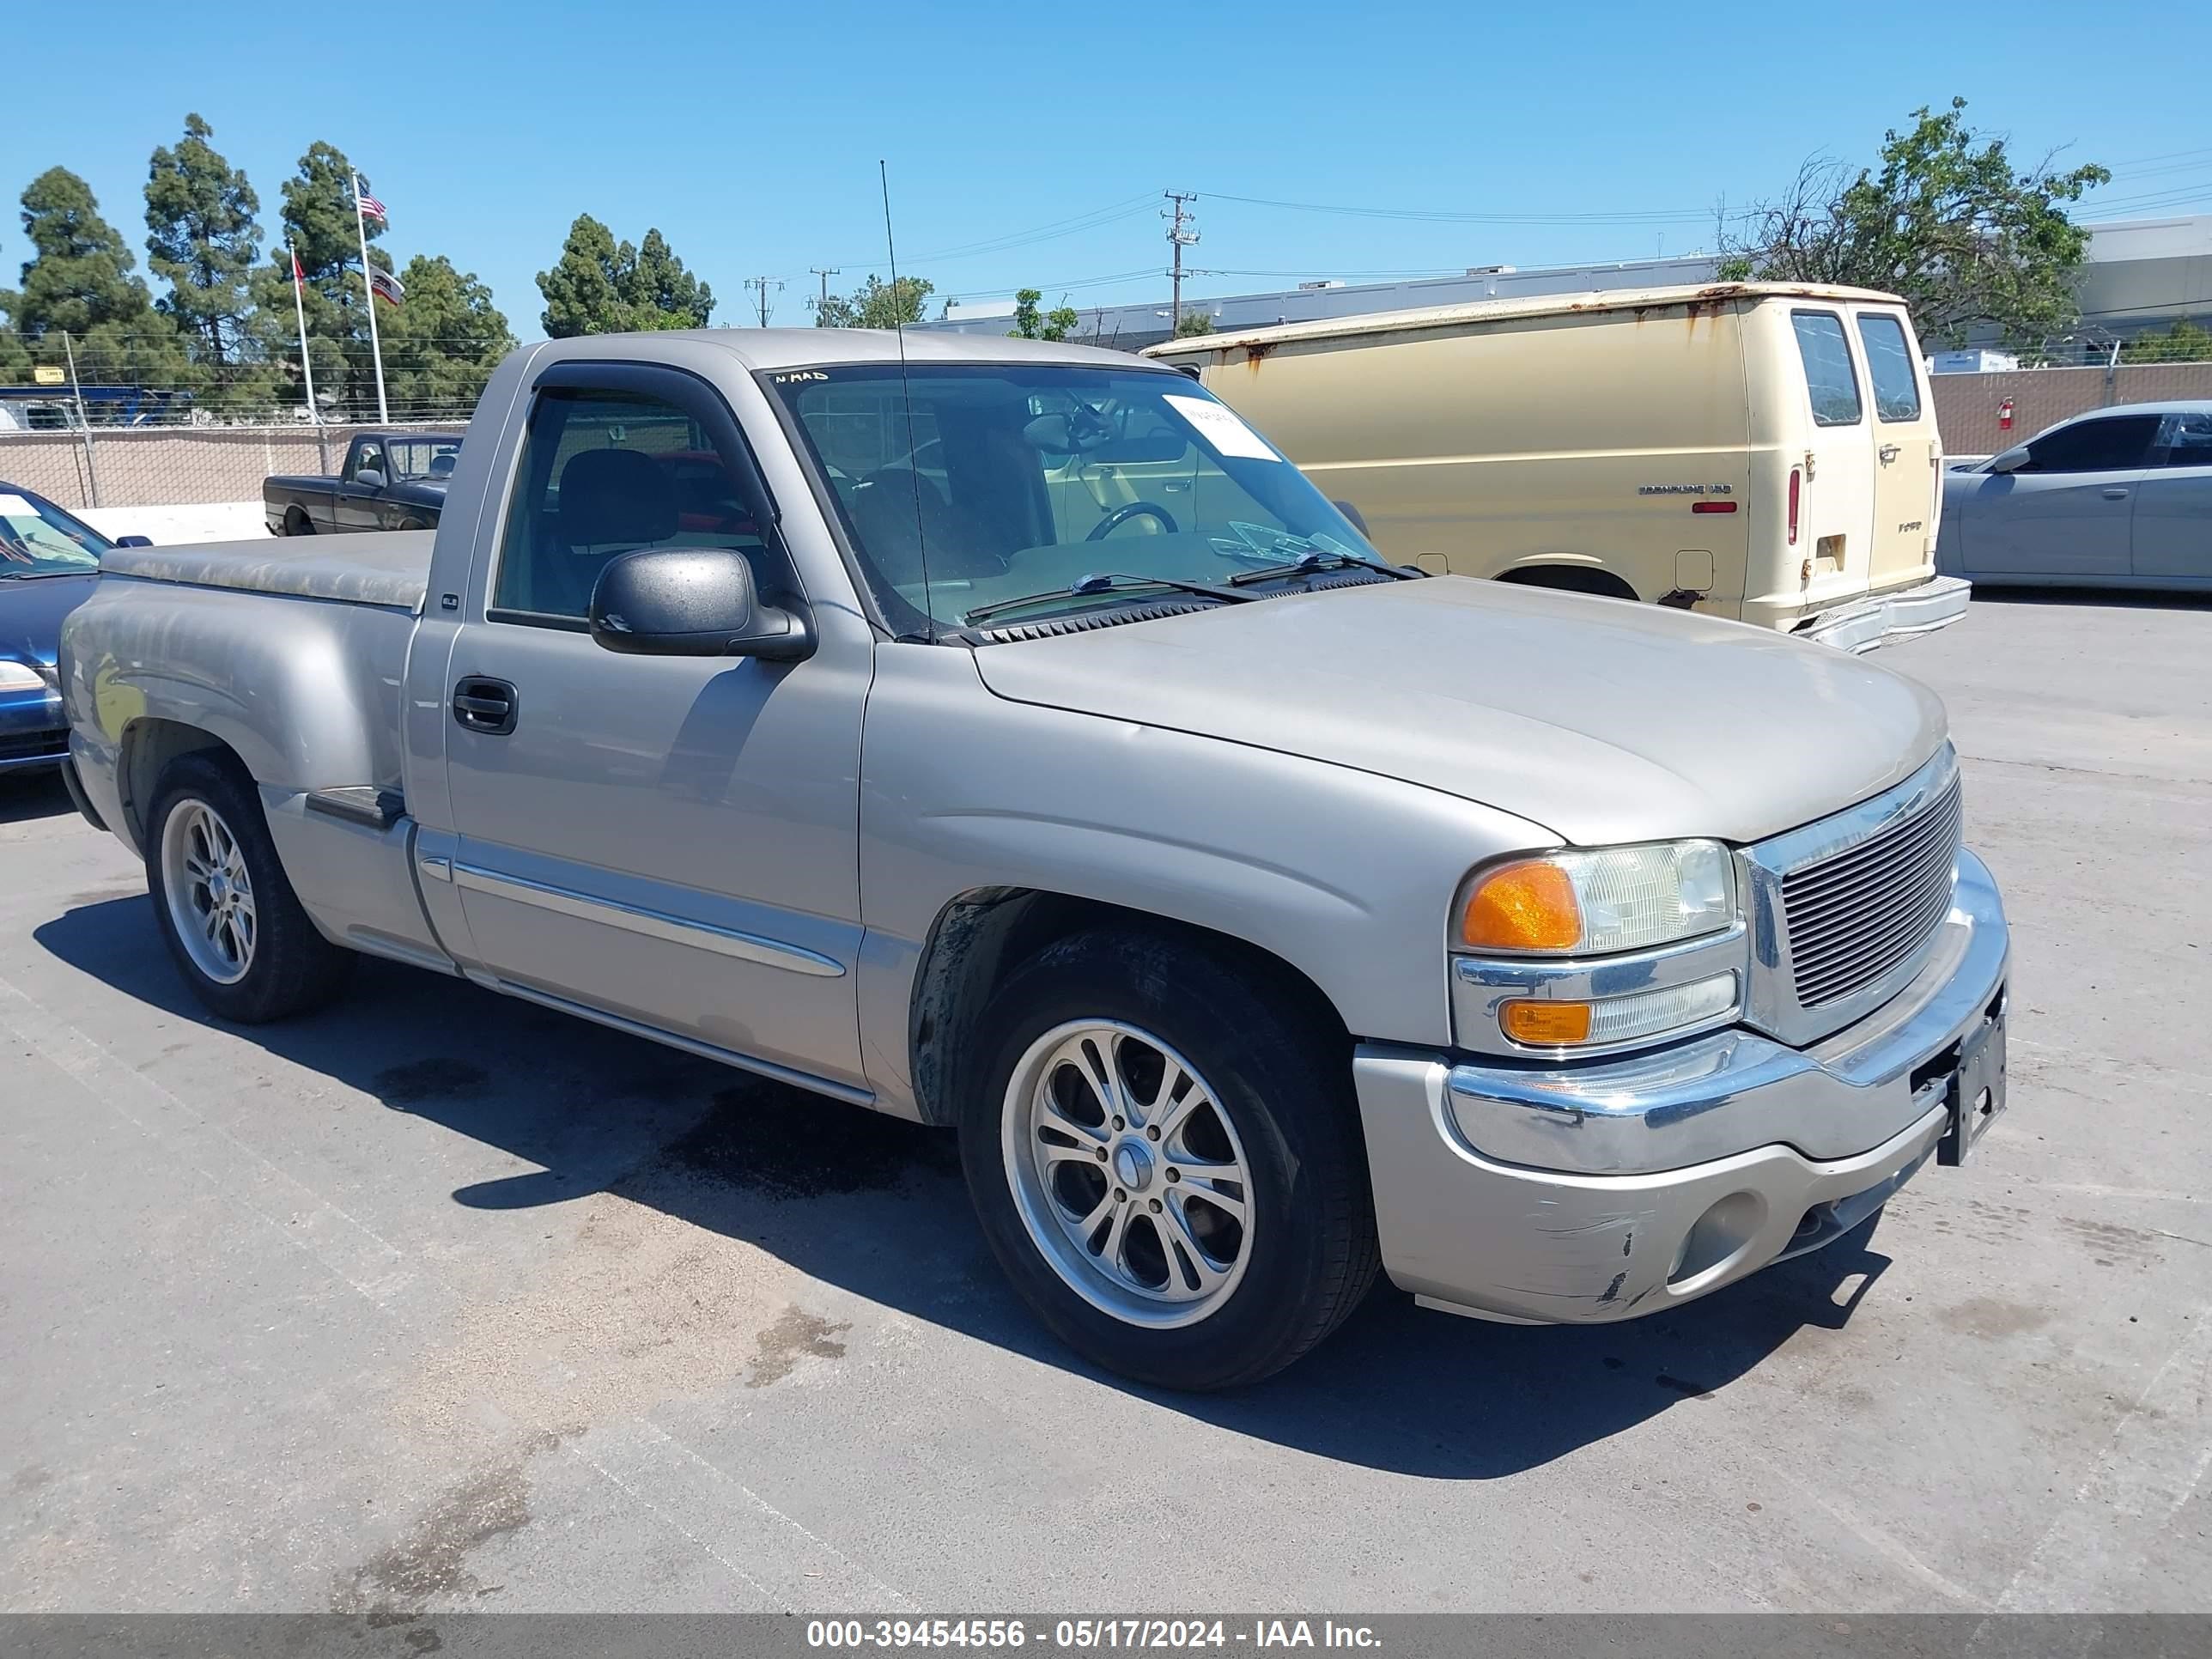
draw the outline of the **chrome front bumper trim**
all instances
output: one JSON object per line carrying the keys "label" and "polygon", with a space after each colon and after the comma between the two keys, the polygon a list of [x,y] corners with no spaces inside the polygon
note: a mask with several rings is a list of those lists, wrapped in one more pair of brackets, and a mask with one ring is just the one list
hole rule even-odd
{"label": "chrome front bumper trim", "polygon": [[1447,1085],[1453,1121],[1469,1146],[1498,1163],[1602,1175],[1664,1172],[1778,1142],[1814,1159],[1849,1157],[1893,1135],[1920,1115],[1911,1073],[1977,1024],[2004,982],[2010,941],[1998,894],[1986,867],[1971,853],[1960,852],[1952,910],[1916,976],[1880,1008],[1809,1049],[1795,1049],[1740,1027],[1631,1059],[1592,1065],[1462,1064],[1450,1067]]}
{"label": "chrome front bumper trim", "polygon": [[1965,614],[1971,596],[1971,585],[1962,578],[1938,575],[1910,587],[1861,599],[1825,613],[1794,636],[1813,640],[1852,653],[1862,653],[1901,638],[1937,630],[1954,623]]}
{"label": "chrome front bumper trim", "polygon": [[1394,1282],[1434,1306],[1511,1322],[1593,1322],[1638,1316],[1696,1298],[1788,1255],[1818,1248],[1869,1214],[1931,1159],[1951,1122],[1947,1092],[1966,1039],[2005,1015],[2009,940],[1995,885],[1978,859],[1960,854],[1957,897],[1938,945],[1911,986],[1855,1024],[1802,1052],[1738,1029],[1647,1056],[1578,1066],[1459,1064],[1436,1052],[1370,1042],[1356,1049],[1353,1069],[1385,1267]]}

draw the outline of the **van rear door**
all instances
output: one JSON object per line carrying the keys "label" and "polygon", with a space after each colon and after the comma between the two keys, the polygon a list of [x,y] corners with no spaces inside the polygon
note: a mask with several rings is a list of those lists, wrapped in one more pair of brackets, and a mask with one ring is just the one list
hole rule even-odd
{"label": "van rear door", "polygon": [[1809,608],[1818,610],[1863,594],[1869,586],[1875,522],[1875,447],[1867,404],[1842,311],[1832,306],[1797,305],[1789,313],[1810,403],[1813,427],[1802,461],[1793,459],[1791,465],[1803,468],[1796,549],[1810,567],[1804,594]]}
{"label": "van rear door", "polygon": [[1869,576],[1870,587],[1878,592],[1930,576],[1940,496],[1941,441],[1920,374],[1916,342],[1905,316],[1893,309],[1856,307],[1852,315],[1866,367],[1873,404],[1874,509]]}

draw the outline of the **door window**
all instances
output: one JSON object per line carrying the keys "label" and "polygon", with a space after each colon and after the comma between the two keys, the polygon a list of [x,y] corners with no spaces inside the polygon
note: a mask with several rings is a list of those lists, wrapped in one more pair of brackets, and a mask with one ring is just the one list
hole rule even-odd
{"label": "door window", "polygon": [[1862,419],[1862,404],[1856,374],[1841,317],[1830,312],[1800,311],[1792,313],[1792,321],[1808,385],[1815,424],[1825,426],[1855,425]]}
{"label": "door window", "polygon": [[674,402],[628,391],[557,387],[541,390],[532,411],[502,533],[491,611],[491,620],[571,627],[587,615],[592,587],[604,567],[620,554],[659,546],[731,547],[744,551],[753,564],[757,589],[766,598],[787,592],[781,559],[769,555],[738,480],[744,474],[698,419]]}
{"label": "door window", "polygon": [[2191,412],[2172,416],[2173,425],[2167,439],[2166,466],[2172,467],[2212,467],[2212,412],[2200,413]]}
{"label": "door window", "polygon": [[1921,395],[1912,352],[1902,323],[1895,316],[1878,313],[1862,314],[1857,320],[1871,381],[1877,418],[1885,422],[1917,420],[1921,413]]}
{"label": "door window", "polygon": [[2015,471],[2041,473],[2089,472],[2134,469],[2145,465],[2161,423],[2160,416],[2150,415],[2118,416],[2081,421],[2045,434],[2029,443],[2029,460]]}
{"label": "door window", "polygon": [[384,457],[381,445],[371,442],[363,444],[356,453],[352,475],[356,480],[363,472],[374,470],[381,472],[384,467]]}

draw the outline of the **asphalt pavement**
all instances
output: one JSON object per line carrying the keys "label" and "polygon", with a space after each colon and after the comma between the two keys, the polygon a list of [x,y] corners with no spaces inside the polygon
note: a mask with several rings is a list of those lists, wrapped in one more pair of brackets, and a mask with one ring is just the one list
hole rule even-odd
{"label": "asphalt pavement", "polygon": [[0,781],[0,1611],[873,1609],[882,1611],[2207,1610],[2212,1594],[2212,607],[1980,597],[1960,626],[1881,655],[1946,697],[1966,762],[1967,834],[2002,883],[2015,934],[2011,1108],[1964,1170],[1927,1170],[1871,1228],[1676,1313],[1596,1330],[1502,1328],[1419,1310],[1387,1287],[1319,1352],[1268,1385],[1229,1397],[1175,1397],[1093,1371],[1042,1335],[1000,1282],[969,1215],[949,1139],[408,969],[368,963],[341,1006],[285,1026],[226,1029],[190,1000],[158,943],[140,868],[46,783]]}

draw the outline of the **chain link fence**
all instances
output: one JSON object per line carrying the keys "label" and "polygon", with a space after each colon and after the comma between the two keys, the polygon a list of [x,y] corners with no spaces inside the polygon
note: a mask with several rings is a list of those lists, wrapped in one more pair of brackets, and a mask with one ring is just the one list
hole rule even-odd
{"label": "chain link fence", "polygon": [[319,426],[309,423],[174,427],[87,427],[70,430],[0,430],[0,485],[27,489],[69,508],[196,506],[260,501],[264,478],[275,474],[332,474],[341,466],[350,439],[357,431],[411,428],[457,431],[466,426],[467,410],[453,410],[445,420]]}

